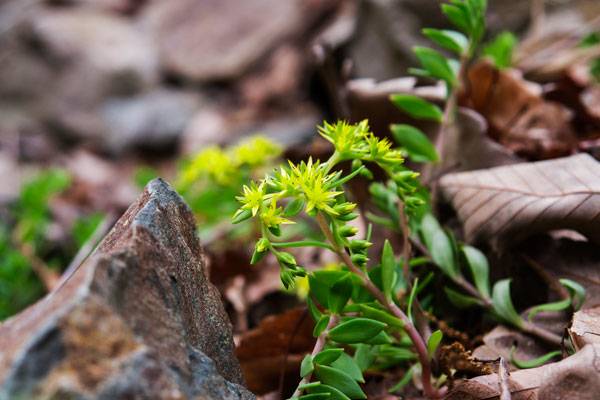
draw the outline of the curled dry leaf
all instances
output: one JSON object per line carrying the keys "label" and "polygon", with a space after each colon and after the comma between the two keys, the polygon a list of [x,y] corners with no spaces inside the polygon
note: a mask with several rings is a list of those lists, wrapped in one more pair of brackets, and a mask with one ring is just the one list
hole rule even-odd
{"label": "curled dry leaf", "polygon": [[[559,362],[545,365],[541,367],[511,372],[509,383],[512,400],[536,400],[567,399],[590,400],[596,399],[600,389],[600,369],[598,365],[600,361],[600,345],[587,345],[580,352]],[[490,374],[459,382],[454,389],[446,396],[446,400],[480,400],[497,398],[500,394],[498,384],[499,380],[497,374]]]}
{"label": "curled dry leaf", "polygon": [[285,381],[291,385],[296,385],[300,363],[305,354],[312,350],[314,343],[314,339],[312,335],[313,322],[308,312],[301,308],[296,308],[281,314],[265,318],[257,328],[243,334],[240,338],[236,351],[236,355],[240,361],[242,371],[248,387],[254,394],[264,394],[278,389],[281,373],[285,373]]}
{"label": "curled dry leaf", "polygon": [[445,175],[440,181],[442,193],[452,204],[463,224],[467,242],[478,242],[493,239],[495,246],[517,241],[531,234],[560,229],[569,229],[576,230],[595,242],[600,242],[600,164],[586,153],[565,158],[531,163],[525,163],[482,170]]}
{"label": "curled dry leaf", "polygon": [[513,164],[524,161],[510,151],[487,136],[488,124],[482,116],[473,110],[461,108],[454,122],[444,133],[447,138],[444,142],[443,152],[444,156],[440,169],[442,173],[452,171],[465,171]]}
{"label": "curled dry leaf", "polygon": [[541,97],[542,91],[540,86],[532,82],[525,81],[517,70],[498,70],[488,62],[480,62],[470,69],[468,75],[468,89],[465,94],[467,104],[483,115],[489,123],[491,129],[490,134],[505,146],[520,155],[538,159],[555,157],[570,154],[576,145],[576,139],[571,127],[572,112],[565,107],[558,103],[546,101]]}
{"label": "curled dry leaf", "polygon": [[576,348],[581,348],[588,344],[595,344],[600,345],[600,307],[596,307],[594,308],[580,310],[573,315],[573,319],[571,327],[569,330],[569,334]]}

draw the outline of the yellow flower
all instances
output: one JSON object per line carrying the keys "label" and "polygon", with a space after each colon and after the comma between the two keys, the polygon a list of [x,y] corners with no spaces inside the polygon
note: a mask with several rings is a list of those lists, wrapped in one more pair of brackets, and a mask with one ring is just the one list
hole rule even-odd
{"label": "yellow flower", "polygon": [[282,224],[292,224],[295,222],[282,217],[283,213],[283,207],[277,207],[276,198],[273,197],[269,206],[261,213],[260,217],[264,225],[268,228],[273,227],[277,227]]}
{"label": "yellow flower", "polygon": [[307,163],[302,162],[298,165],[290,164],[292,174],[296,177],[297,184],[307,200],[306,213],[314,209],[321,210],[326,212],[331,215],[339,215],[332,207],[335,202],[335,198],[344,192],[338,191],[333,191],[328,189],[329,184],[340,174],[328,174],[319,161],[313,163],[311,157]]}
{"label": "yellow flower", "polygon": [[330,124],[325,121],[322,127],[318,127],[319,134],[332,143],[337,151],[342,154],[359,150],[359,148],[365,137],[369,132],[369,128],[367,120],[364,120],[357,124],[353,124],[343,121],[339,121],[334,124]]}
{"label": "yellow flower", "polygon": [[243,196],[237,196],[236,199],[243,204],[241,209],[246,210],[251,210],[254,217],[266,199],[271,196],[265,194],[265,185],[263,181],[257,186],[254,181],[250,183],[250,186],[244,185],[243,188]]}
{"label": "yellow flower", "polygon": [[280,146],[264,136],[257,135],[243,141],[232,149],[232,158],[237,166],[246,165],[253,167],[262,166],[266,164],[270,161],[276,158],[281,154],[282,150]]}
{"label": "yellow flower", "polygon": [[184,186],[188,186],[204,176],[209,176],[218,183],[224,185],[231,183],[231,176],[235,171],[235,167],[227,154],[222,149],[217,146],[211,146],[199,152],[183,170],[180,180],[180,185]]}

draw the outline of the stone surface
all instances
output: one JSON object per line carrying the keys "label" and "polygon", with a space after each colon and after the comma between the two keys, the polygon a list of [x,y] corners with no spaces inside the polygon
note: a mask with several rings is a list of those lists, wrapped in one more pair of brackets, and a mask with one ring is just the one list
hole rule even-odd
{"label": "stone surface", "polygon": [[53,292],[39,302],[0,326],[0,399],[185,399],[254,399],[253,395],[241,386],[243,382],[238,361],[234,358],[231,327],[220,301],[219,294],[206,278],[203,257],[191,212],[183,201],[164,181],[158,179],[151,182],[140,197],[119,220],[91,257],[86,261]]}
{"label": "stone surface", "polygon": [[287,39],[300,37],[320,14],[322,9],[326,9],[335,2],[331,0],[308,1],[302,0],[248,0],[244,1],[230,0],[182,0],[178,1],[156,1],[150,4],[143,14],[143,22],[154,35],[159,43],[162,63],[172,73],[194,81],[227,80],[237,77],[245,72],[278,44]]}

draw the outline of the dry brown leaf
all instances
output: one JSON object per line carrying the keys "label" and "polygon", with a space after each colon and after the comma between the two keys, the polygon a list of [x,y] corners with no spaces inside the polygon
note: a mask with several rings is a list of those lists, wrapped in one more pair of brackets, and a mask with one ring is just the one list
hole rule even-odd
{"label": "dry brown leaf", "polygon": [[594,308],[580,310],[573,315],[573,319],[571,327],[569,330],[569,334],[576,348],[581,348],[588,344],[596,344],[600,345],[600,307],[596,307]]}
{"label": "dry brown leaf", "polygon": [[300,363],[304,355],[312,350],[314,339],[312,335],[313,322],[307,311],[301,308],[296,308],[281,314],[265,318],[257,328],[242,334],[236,349],[236,355],[239,359],[248,388],[255,394],[264,394],[278,389],[281,373],[285,372],[285,381],[290,384],[297,384]]}
{"label": "dry brown leaf", "polygon": [[496,245],[517,241],[529,235],[559,229],[570,229],[578,231],[593,241],[600,243],[600,164],[586,153],[565,158],[531,163],[525,163],[482,170],[445,175],[440,181],[442,193],[452,204],[463,225],[467,242],[477,242],[485,240],[493,240]]}
{"label": "dry brown leaf", "polygon": [[[600,392],[600,346],[594,345],[589,345],[574,355],[556,363],[549,364],[536,368],[516,371],[511,373],[508,384],[511,392],[512,400],[552,400],[566,399],[589,400],[597,399]],[[446,396],[446,400],[474,400],[493,399],[499,397],[498,378],[497,373],[478,377],[461,382]]]}
{"label": "dry brown leaf", "polygon": [[517,70],[498,70],[488,62],[480,62],[470,69],[468,75],[468,88],[465,94],[465,102],[485,117],[491,126],[490,134],[505,146],[520,155],[538,159],[558,157],[570,154],[576,145],[576,139],[571,127],[572,112],[561,104],[544,100],[541,95],[543,89],[537,84],[524,80]]}
{"label": "dry brown leaf", "polygon": [[518,163],[524,161],[503,146],[489,138],[487,134],[488,126],[484,118],[479,114],[471,109],[461,108],[458,113],[454,124],[445,131],[446,139],[444,143],[442,166],[437,169],[446,173],[452,171],[468,171],[476,169],[488,168]]}

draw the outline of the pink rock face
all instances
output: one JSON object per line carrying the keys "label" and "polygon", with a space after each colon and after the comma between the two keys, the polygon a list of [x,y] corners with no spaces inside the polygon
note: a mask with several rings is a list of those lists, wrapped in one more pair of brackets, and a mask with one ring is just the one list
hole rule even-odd
{"label": "pink rock face", "polygon": [[238,361],[234,356],[231,327],[220,301],[219,293],[206,278],[202,251],[195,233],[195,225],[191,212],[181,198],[163,180],[154,180],[121,218],[92,255],[53,292],[39,302],[0,326],[0,398],[65,398],[116,399],[135,398],[170,399],[206,398],[211,399],[253,399],[252,395],[240,385],[243,381]]}

